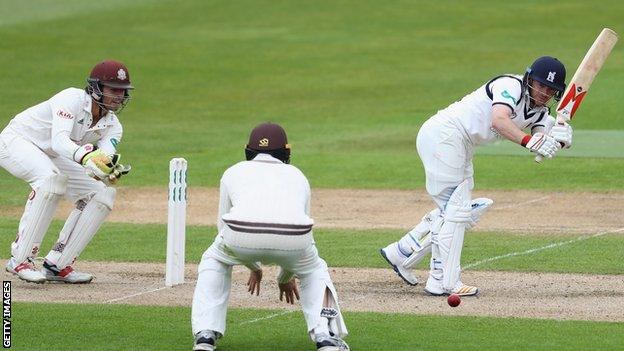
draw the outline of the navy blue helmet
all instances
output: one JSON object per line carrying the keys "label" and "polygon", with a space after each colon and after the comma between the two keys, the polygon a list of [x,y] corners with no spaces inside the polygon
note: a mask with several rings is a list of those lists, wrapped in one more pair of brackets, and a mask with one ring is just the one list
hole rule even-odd
{"label": "navy blue helmet", "polygon": [[526,86],[528,86],[528,80],[529,78],[537,81],[547,86],[556,90],[555,99],[558,100],[562,97],[566,87],[565,81],[566,75],[566,70],[564,65],[556,58],[548,56],[544,56],[535,60],[531,66],[527,69],[523,79]]}

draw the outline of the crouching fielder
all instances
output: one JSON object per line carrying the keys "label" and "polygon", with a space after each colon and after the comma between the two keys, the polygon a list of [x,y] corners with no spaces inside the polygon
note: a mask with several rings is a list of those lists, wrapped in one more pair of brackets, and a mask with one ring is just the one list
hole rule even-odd
{"label": "crouching fielder", "polygon": [[300,299],[310,338],[316,343],[317,350],[327,351],[350,350],[342,338],[348,334],[339,308],[337,295],[329,274],[326,262],[319,257],[312,235],[313,220],[309,216],[311,192],[308,181],[300,170],[289,164],[290,152],[285,131],[277,124],[263,123],[252,130],[245,152],[247,161],[240,162],[226,170],[221,180],[218,225],[218,235],[213,243],[204,254],[198,269],[199,273],[192,306],[192,330],[195,337],[194,350],[214,350],[217,339],[224,334],[227,308],[231,285],[232,266],[240,264],[248,267],[252,272],[248,283],[250,291],[259,293],[259,285],[262,275],[260,264],[276,264],[282,268],[277,278],[280,289],[280,300],[285,293],[287,302],[292,303],[294,297],[299,298],[294,276],[300,280]]}
{"label": "crouching fielder", "polygon": [[[99,63],[92,69],[86,89],[67,88],[47,100],[16,115],[0,134],[0,166],[16,177],[28,182],[32,189],[20,221],[16,239],[11,246],[11,259],[7,262],[6,270],[29,282],[42,283],[47,280],[71,283],[88,283],[93,279],[93,275],[73,270],[72,265],[89,242],[112,209],[116,191],[108,185],[130,170],[118,162],[120,157],[114,154],[122,135],[122,128],[116,115],[129,100],[130,81],[126,67],[119,62],[110,60]],[[34,263],[44,236],[47,231],[59,202],[63,197],[75,203],[75,209],[71,212],[62,229],[58,240],[45,259],[41,270],[37,270]]]}
{"label": "crouching fielder", "polygon": [[414,286],[418,282],[411,269],[431,252],[430,269],[425,291],[433,295],[444,295],[455,293],[465,296],[478,294],[478,287],[463,284],[460,279],[460,260],[465,230],[471,228],[491,205],[493,200],[485,198],[472,199],[473,177],[472,158],[474,147],[504,138],[516,143],[546,158],[552,158],[559,151],[560,147],[569,148],[572,141],[572,129],[568,124],[555,126],[555,118],[549,115],[552,101],[558,101],[565,89],[565,66],[553,57],[544,56],[536,60],[526,71],[524,75],[502,75],[494,78],[461,100],[440,111],[423,124],[417,136],[417,149],[426,173],[426,189],[438,207],[425,215],[419,224],[399,240],[380,250],[381,254],[403,280]]}

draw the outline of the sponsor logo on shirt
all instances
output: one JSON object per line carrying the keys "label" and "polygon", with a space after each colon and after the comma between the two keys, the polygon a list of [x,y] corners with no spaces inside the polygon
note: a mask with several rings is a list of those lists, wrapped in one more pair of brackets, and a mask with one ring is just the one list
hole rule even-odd
{"label": "sponsor logo on shirt", "polygon": [[66,119],[72,119],[75,117],[70,113],[62,110],[58,110],[56,114],[61,118]]}
{"label": "sponsor logo on shirt", "polygon": [[507,90],[504,90],[501,94],[502,97],[504,98],[511,99],[513,102],[515,106],[517,103],[516,99],[512,96],[510,94]]}
{"label": "sponsor logo on shirt", "polygon": [[119,143],[119,140],[115,139],[116,138],[111,138],[110,141],[113,146],[114,147],[116,148]]}

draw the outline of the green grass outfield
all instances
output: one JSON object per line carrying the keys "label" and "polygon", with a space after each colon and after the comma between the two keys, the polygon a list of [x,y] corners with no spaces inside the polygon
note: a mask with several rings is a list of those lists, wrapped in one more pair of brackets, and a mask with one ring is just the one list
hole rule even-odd
{"label": "green grass outfield", "polygon": [[[616,350],[624,343],[624,323],[541,320],[510,318],[416,316],[407,314],[355,313],[346,312],[345,316],[350,328],[349,344],[353,350],[439,350],[450,349],[473,350],[506,350],[510,349],[527,350],[587,350],[591,349]],[[191,308],[156,307],[113,305],[76,305],[15,303],[13,307],[13,350],[20,350],[164,350],[190,350],[192,345],[189,317]],[[219,341],[217,350],[226,351],[252,350],[257,351],[292,350],[314,350],[313,344],[307,337],[305,325],[301,312],[291,313],[252,323],[248,321],[277,313],[269,310],[233,309],[228,312],[227,336]],[[40,333],[33,337],[33,330],[45,330],[48,337],[42,338]]]}
{"label": "green grass outfield", "polygon": [[[0,3],[0,66],[5,67],[0,78],[0,125],[5,125],[14,114],[68,86],[83,87],[86,75],[95,62],[109,56],[126,62],[137,90],[121,118],[126,132],[119,150],[134,168],[124,185],[165,185],[168,159],[178,155],[189,159],[191,185],[216,186],[223,170],[243,157],[243,146],[251,128],[260,121],[271,120],[285,125],[293,148],[293,163],[303,169],[316,187],[414,188],[423,186],[423,173],[414,149],[414,139],[419,127],[426,118],[500,73],[521,72],[538,56],[550,53],[567,64],[570,78],[595,36],[607,25],[622,33],[623,2],[606,0],[595,4],[582,1],[525,2],[521,3],[482,1],[440,3],[401,1],[198,1],[121,1],[99,2],[39,1]],[[594,150],[592,140],[603,140],[600,134],[574,146],[583,157],[560,157],[537,166],[526,152],[523,156],[477,155],[475,161],[477,188],[500,188],[624,190],[624,159]],[[574,119],[579,136],[586,130],[623,131],[621,85],[624,80],[624,45],[615,48]],[[0,170],[0,205],[24,198],[17,181]],[[598,149],[617,149],[621,142]]]}
{"label": "green grass outfield", "polygon": [[[621,249],[623,240],[622,234],[608,234],[592,238],[586,238],[595,233],[573,236],[522,234],[512,234],[489,232],[468,232],[462,254],[462,261],[465,267],[493,257],[540,248],[553,244],[567,244],[523,255],[509,257],[478,265],[469,269],[487,270],[577,273],[624,274],[624,266],[612,262],[624,262],[624,253]],[[166,249],[166,225],[138,225],[134,224],[106,223],[81,256],[81,260],[127,262],[164,262]],[[401,237],[404,233],[393,230],[315,230],[315,238],[321,256],[333,267],[387,267],[387,263],[379,255],[378,250]],[[186,245],[186,261],[190,263],[199,263],[202,254],[212,242],[216,231],[216,227],[200,226],[189,226],[187,230]],[[8,248],[14,237],[17,219],[0,218],[0,248]],[[57,238],[62,222],[55,221],[44,241],[41,254],[45,255]],[[5,251],[0,257],[6,257],[9,251]]]}

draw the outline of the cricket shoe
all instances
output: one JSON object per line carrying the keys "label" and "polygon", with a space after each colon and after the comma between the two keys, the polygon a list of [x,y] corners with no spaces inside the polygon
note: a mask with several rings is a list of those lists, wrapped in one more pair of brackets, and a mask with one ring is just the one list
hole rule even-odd
{"label": "cricket shoe", "polygon": [[327,334],[321,334],[315,336],[317,351],[349,351],[350,349],[348,345],[341,339],[335,336],[331,336]]}
{"label": "cricket shoe", "polygon": [[216,349],[216,341],[217,337],[214,331],[208,330],[202,330],[195,335],[195,338],[193,350],[196,351],[212,351]]}
{"label": "cricket shoe", "polygon": [[16,275],[21,279],[28,282],[35,283],[44,283],[46,280],[46,276],[36,269],[33,262],[29,259],[19,264],[18,265],[14,258],[10,258],[6,265],[6,271],[12,273]]}
{"label": "cricket shoe", "polygon": [[46,260],[44,260],[43,267],[41,271],[45,276],[45,280],[51,281],[62,282],[72,284],[84,284],[89,283],[93,280],[93,275],[86,273],[75,271],[72,266],[68,266],[61,270],[55,265],[51,264]]}
{"label": "cricket shoe", "polygon": [[415,277],[410,269],[404,267],[403,263],[406,258],[404,255],[399,252],[398,243],[394,242],[384,248],[380,249],[380,253],[385,260],[390,264],[399,277],[403,279],[408,285],[414,286],[418,284],[418,279]]}
{"label": "cricket shoe", "polygon": [[457,284],[455,288],[450,292],[444,289],[440,280],[437,280],[429,276],[427,283],[424,290],[431,295],[436,296],[448,295],[452,294],[456,294],[460,296],[473,296],[478,294],[479,290],[477,287],[463,284],[460,280]]}

